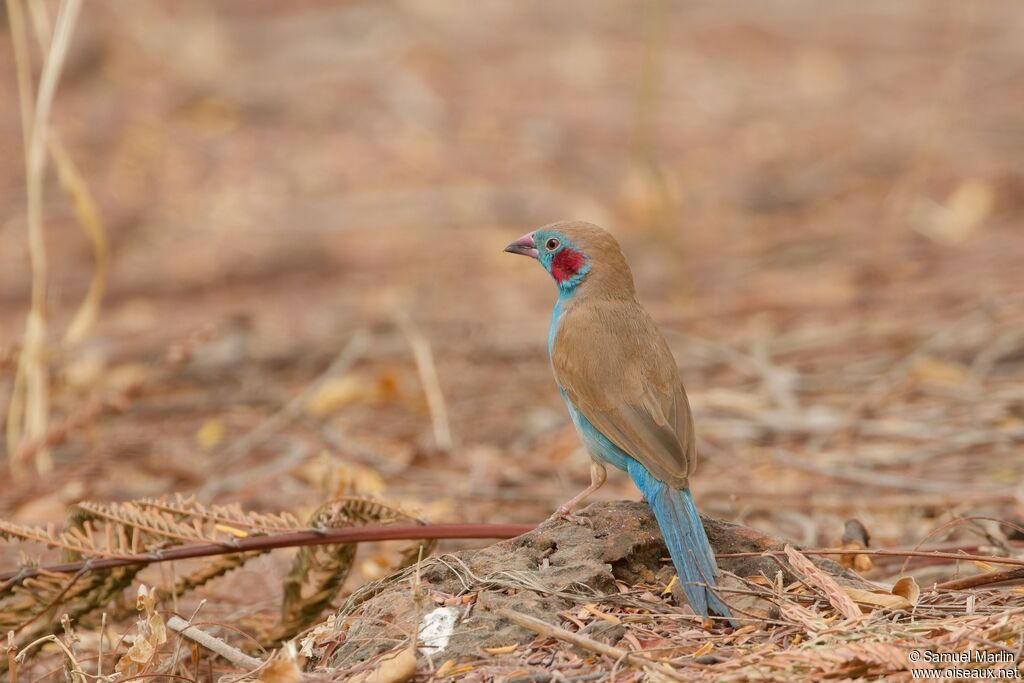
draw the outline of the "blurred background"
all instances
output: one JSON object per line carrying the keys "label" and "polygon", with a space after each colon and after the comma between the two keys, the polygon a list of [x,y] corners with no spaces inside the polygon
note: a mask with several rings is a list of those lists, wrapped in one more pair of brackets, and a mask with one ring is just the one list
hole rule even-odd
{"label": "blurred background", "polygon": [[[52,164],[43,187],[48,325],[40,363],[48,369],[45,444],[6,433],[0,516],[25,523],[60,522],[69,503],[191,492],[206,500],[303,515],[339,493],[371,493],[419,510],[432,521],[537,522],[588,482],[588,468],[551,377],[545,342],[555,288],[536,263],[502,253],[504,245],[537,226],[561,219],[590,219],[614,231],[631,261],[640,297],[669,337],[695,410],[701,460],[693,488],[702,510],[815,545],[836,545],[848,517],[859,517],[880,546],[911,544],[955,515],[979,512],[1020,519],[1024,429],[1024,229],[1024,6],[1011,1],[547,2],[88,1],[72,38],[50,119],[97,207],[110,254],[98,262],[90,239]],[[9,411],[32,293],[19,95],[9,16],[0,27],[0,315],[0,403]],[[237,610],[272,609],[286,561],[269,555],[224,580],[265,585],[266,605],[239,593]],[[92,326],[63,339],[99,268],[107,287]],[[363,555],[359,579],[377,578],[388,566],[387,550]],[[625,476],[613,476],[597,498],[638,498]],[[26,19],[37,35],[56,16],[56,3],[36,3],[50,11]],[[42,53],[29,43],[36,81]]]}

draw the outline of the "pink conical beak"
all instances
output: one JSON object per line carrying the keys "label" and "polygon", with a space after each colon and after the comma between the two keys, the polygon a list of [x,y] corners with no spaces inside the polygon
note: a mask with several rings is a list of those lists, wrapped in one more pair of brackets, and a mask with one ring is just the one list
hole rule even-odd
{"label": "pink conical beak", "polygon": [[534,239],[534,233],[532,232],[521,237],[506,247],[503,251],[526,256],[536,259],[538,258],[538,251]]}

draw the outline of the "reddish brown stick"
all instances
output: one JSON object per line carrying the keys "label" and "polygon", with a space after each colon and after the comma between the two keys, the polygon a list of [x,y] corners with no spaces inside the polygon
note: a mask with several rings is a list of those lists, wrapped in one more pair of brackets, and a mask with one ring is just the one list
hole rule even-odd
{"label": "reddish brown stick", "polygon": [[1010,581],[1024,579],[1024,567],[1016,567],[1016,568],[995,572],[984,573],[947,581],[938,584],[934,587],[938,589],[957,590],[963,590]]}
{"label": "reddish brown stick", "polygon": [[73,573],[135,565],[140,565],[226,554],[302,546],[390,540],[464,539],[510,538],[526,533],[536,527],[527,524],[428,524],[424,525],[404,525],[296,531],[292,532],[243,538],[226,543],[213,543],[179,546],[153,552],[90,560],[40,567],[24,567],[18,570],[0,573],[0,581],[20,580],[44,573]]}

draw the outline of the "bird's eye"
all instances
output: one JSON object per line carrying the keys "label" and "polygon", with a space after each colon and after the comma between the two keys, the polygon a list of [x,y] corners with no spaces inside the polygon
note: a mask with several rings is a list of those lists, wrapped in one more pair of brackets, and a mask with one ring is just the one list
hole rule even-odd
{"label": "bird's eye", "polygon": [[559,240],[555,238],[551,238],[547,240],[545,246],[548,251],[552,251],[558,248],[560,244]]}

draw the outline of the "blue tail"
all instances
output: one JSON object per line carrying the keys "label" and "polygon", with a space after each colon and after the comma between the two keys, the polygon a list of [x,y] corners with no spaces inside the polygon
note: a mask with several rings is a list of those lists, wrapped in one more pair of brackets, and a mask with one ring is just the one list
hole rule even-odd
{"label": "blue tail", "polygon": [[677,573],[680,584],[692,609],[699,615],[708,616],[709,608],[715,613],[728,619],[733,625],[737,625],[725,603],[713,592],[703,585],[715,586],[718,572],[714,556],[689,490],[672,488],[655,478],[637,461],[631,458],[628,464],[628,473],[651,507],[662,533]]}

